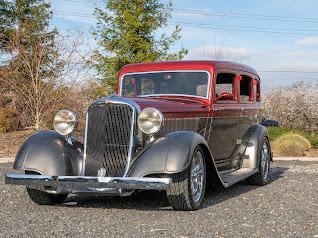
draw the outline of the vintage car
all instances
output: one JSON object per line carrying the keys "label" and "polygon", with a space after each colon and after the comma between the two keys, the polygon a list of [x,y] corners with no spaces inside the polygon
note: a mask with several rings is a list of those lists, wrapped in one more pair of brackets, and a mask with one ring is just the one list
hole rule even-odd
{"label": "vintage car", "polygon": [[124,66],[119,73],[118,95],[100,98],[88,107],[86,118],[85,138],[83,144],[71,134],[76,130],[77,115],[69,110],[62,110],[56,113],[54,119],[54,131],[43,131],[33,135],[21,146],[14,163],[14,169],[23,170],[23,174],[6,174],[5,180],[7,184],[26,185],[28,194],[33,201],[39,204],[53,204],[62,203],[69,194],[88,194],[130,196],[134,191],[145,190],[165,190],[169,202],[174,210],[194,210],[200,208],[207,186],[218,185],[228,187],[242,180],[255,185],[264,185],[268,182],[272,155],[266,128],[260,124],[261,99],[260,94],[260,79],[256,71],[245,65],[230,62],[216,61],[173,61],[136,64]]}

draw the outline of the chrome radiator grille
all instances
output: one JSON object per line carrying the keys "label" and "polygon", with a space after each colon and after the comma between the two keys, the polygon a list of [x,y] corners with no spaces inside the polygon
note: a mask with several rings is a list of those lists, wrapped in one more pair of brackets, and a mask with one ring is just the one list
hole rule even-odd
{"label": "chrome radiator grille", "polygon": [[132,126],[133,109],[129,105],[123,104],[115,104],[111,103],[109,104],[94,104],[89,107],[88,111],[86,139],[85,175],[90,176],[97,176],[98,170],[102,169],[104,172],[103,176],[123,176],[128,165],[128,158],[130,151],[130,141],[133,125]]}

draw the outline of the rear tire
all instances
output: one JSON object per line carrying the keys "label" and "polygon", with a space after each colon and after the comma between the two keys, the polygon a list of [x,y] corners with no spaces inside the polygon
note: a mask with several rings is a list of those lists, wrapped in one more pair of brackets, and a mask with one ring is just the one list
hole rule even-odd
{"label": "rear tire", "polygon": [[269,181],[270,167],[271,155],[271,151],[270,144],[268,138],[264,136],[262,140],[258,149],[258,162],[259,160],[258,172],[246,180],[247,184],[259,186],[263,186],[267,184]]}
{"label": "rear tire", "polygon": [[166,192],[168,200],[170,204],[174,210],[181,210],[185,211],[196,210],[201,207],[204,196],[206,184],[206,163],[203,150],[199,145],[194,151],[192,157],[190,166],[186,170],[171,176],[172,182],[170,186]]}
{"label": "rear tire", "polygon": [[[44,192],[44,191],[33,188],[26,186],[27,192],[31,200],[36,203],[42,205],[49,205],[62,204],[65,200],[68,195],[69,194],[51,194]],[[25,171],[26,174],[38,174],[38,173],[30,171]]]}

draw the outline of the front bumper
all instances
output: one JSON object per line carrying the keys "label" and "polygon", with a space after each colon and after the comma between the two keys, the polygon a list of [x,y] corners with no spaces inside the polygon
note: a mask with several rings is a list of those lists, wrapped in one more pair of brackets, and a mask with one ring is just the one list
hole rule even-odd
{"label": "front bumper", "polygon": [[60,187],[64,191],[70,192],[80,190],[95,189],[96,191],[104,189],[123,189],[134,190],[138,189],[143,190],[165,190],[169,187],[171,180],[170,178],[150,178],[128,177],[101,177],[79,176],[52,176],[42,175],[20,174],[6,174],[5,179],[6,184],[24,185],[33,186]]}

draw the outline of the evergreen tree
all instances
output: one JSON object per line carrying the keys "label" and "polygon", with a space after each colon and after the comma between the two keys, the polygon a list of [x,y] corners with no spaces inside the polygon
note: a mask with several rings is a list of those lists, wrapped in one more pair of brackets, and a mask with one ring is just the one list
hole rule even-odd
{"label": "evergreen tree", "polygon": [[7,53],[20,53],[16,52],[12,52],[12,45],[20,46],[20,48],[29,49],[32,53],[32,47],[37,44],[39,39],[47,44],[53,44],[55,34],[56,34],[55,30],[48,32],[49,19],[53,16],[49,4],[43,0],[20,0],[12,1],[0,0],[0,51]]}
{"label": "evergreen tree", "polygon": [[187,52],[184,48],[175,53],[169,53],[171,45],[180,39],[180,33],[181,29],[177,26],[171,35],[164,33],[159,36],[156,36],[161,29],[167,26],[167,22],[171,15],[172,6],[171,3],[167,4],[160,3],[158,0],[107,0],[105,9],[101,9],[97,8],[95,12],[97,17],[97,28],[94,34],[99,46],[94,55],[96,62],[95,67],[100,75],[102,80],[110,89],[110,91],[116,91],[117,85],[117,76],[118,72],[124,64],[147,62],[162,60],[175,60],[182,59]]}

